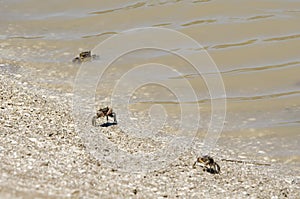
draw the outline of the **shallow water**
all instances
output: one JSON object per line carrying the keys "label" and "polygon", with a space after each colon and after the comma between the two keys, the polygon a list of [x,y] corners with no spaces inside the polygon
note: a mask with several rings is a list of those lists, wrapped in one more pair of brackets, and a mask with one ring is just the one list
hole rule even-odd
{"label": "shallow water", "polygon": [[[227,99],[227,114],[224,128],[219,144],[225,145],[249,157],[264,156],[266,161],[278,161],[300,163],[300,58],[299,54],[300,44],[300,2],[296,0],[253,1],[189,0],[115,1],[100,1],[92,0],[84,4],[80,1],[1,0],[0,5],[0,58],[1,69],[22,75],[23,79],[41,87],[65,93],[72,93],[74,80],[80,66],[70,62],[80,51],[93,49],[99,43],[112,36],[120,35],[122,31],[134,28],[151,27],[162,27],[179,31],[198,41],[207,51],[218,67],[223,78]],[[157,67],[155,78],[180,92],[185,92],[183,81],[188,80],[195,92],[196,98],[185,97],[184,105],[180,104],[175,96],[168,89],[153,85],[141,86],[132,94],[128,103],[134,120],[138,120],[138,115],[146,117],[145,112],[154,104],[162,104],[168,116],[167,125],[177,127],[181,115],[180,106],[188,110],[193,108],[192,104],[198,104],[201,115],[199,137],[203,137],[210,119],[211,104],[209,93],[203,77],[194,70],[189,64],[173,54],[158,50],[144,49],[123,56],[112,64],[101,79],[97,89],[96,104],[110,104],[110,94],[119,79],[131,69],[142,64],[151,63],[161,63],[179,71],[181,75],[172,75],[167,77],[161,73],[161,67]],[[142,70],[131,76],[125,83],[132,84],[141,77],[147,77],[147,73]],[[174,52],[183,50],[187,47],[175,41]],[[201,49],[189,49],[189,56],[197,55]],[[117,94],[115,99],[116,106],[123,96]],[[125,46],[131,43],[125,40],[118,44]],[[235,138],[240,138],[238,143]],[[117,50],[112,47],[111,51]],[[105,58],[100,56],[100,60]]]}

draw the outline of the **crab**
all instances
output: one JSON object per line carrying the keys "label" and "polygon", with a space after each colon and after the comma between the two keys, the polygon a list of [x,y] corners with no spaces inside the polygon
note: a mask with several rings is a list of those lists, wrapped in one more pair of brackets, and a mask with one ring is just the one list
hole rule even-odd
{"label": "crab", "polygon": [[98,55],[94,55],[96,54],[93,55],[92,56],[91,51],[83,51],[85,52],[81,52],[78,57],[75,57],[72,61],[73,63],[77,63],[79,64],[83,62],[91,61],[98,58]]}
{"label": "crab", "polygon": [[198,157],[196,161],[193,165],[193,168],[195,168],[196,164],[199,163],[199,164],[203,169],[203,171],[206,171],[212,174],[219,174],[220,172],[220,167],[213,159],[213,158],[207,155],[200,157]]}
{"label": "crab", "polygon": [[92,119],[92,125],[95,126],[96,126],[96,121],[98,118],[105,117],[106,115],[107,122],[108,124],[109,118],[110,117],[112,117],[114,120],[113,124],[117,124],[116,115],[114,111],[113,113],[113,109],[109,107],[104,107],[106,108],[101,108],[97,111],[96,116],[95,115]]}

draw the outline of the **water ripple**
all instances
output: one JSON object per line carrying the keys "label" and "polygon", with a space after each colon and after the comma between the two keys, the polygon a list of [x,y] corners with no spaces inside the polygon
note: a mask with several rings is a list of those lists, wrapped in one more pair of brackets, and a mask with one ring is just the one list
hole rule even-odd
{"label": "water ripple", "polygon": [[[244,73],[253,72],[257,71],[270,70],[280,68],[288,67],[298,65],[300,65],[300,61],[292,61],[294,62],[290,62],[278,64],[269,65],[256,67],[241,68],[233,69],[234,70],[221,71],[221,74],[230,74],[239,73],[237,74]],[[185,79],[199,77],[199,74],[188,74],[180,76],[172,77],[169,79],[180,79],[184,78]],[[204,73],[207,74],[211,74],[209,73]],[[300,81],[299,84],[300,86]]]}
{"label": "water ripple", "polygon": [[300,38],[300,34],[297,34],[293,35],[279,37],[276,37],[268,39],[262,40],[264,41],[268,41],[266,42],[271,41],[279,41],[293,39]]}
{"label": "water ripple", "polygon": [[238,101],[246,101],[259,100],[270,99],[284,97],[295,95],[300,95],[300,91],[291,91],[287,92],[283,92],[271,94],[255,96],[239,97],[232,97],[227,98],[227,100]]}
{"label": "water ripple", "polygon": [[143,2],[139,2],[137,3],[123,7],[112,9],[105,10],[88,13],[90,14],[94,14],[98,15],[101,14],[108,13],[120,10],[125,10],[129,9],[138,8],[143,6],[147,3]]}
{"label": "water ripple", "polygon": [[98,37],[106,35],[114,35],[119,33],[116,32],[103,32],[103,33],[92,35],[88,35],[81,37],[83,38]]}
{"label": "water ripple", "polygon": [[256,39],[251,39],[253,40],[244,41],[246,42],[235,43],[225,44],[213,46],[212,48],[217,49],[227,48],[232,47],[243,46],[252,44],[256,42],[258,40]]}
{"label": "water ripple", "polygon": [[291,121],[281,122],[277,123],[278,125],[283,126],[297,125],[297,127],[300,123],[300,120],[294,120],[296,121]]}
{"label": "water ripple", "polygon": [[246,19],[246,20],[250,20],[263,19],[273,17],[276,15],[257,15],[259,16],[254,16]]}
{"label": "water ripple", "polygon": [[191,3],[203,3],[211,1],[212,0],[196,0]]}
{"label": "water ripple", "polygon": [[148,6],[154,6],[161,5],[174,4],[178,3],[184,0],[180,0],[166,1],[160,1],[156,0],[158,1],[148,1],[147,7]]}
{"label": "water ripple", "polygon": [[8,39],[37,39],[44,38],[44,36],[9,36]]}
{"label": "water ripple", "polygon": [[258,71],[272,69],[280,68],[289,66],[298,65],[300,64],[300,61],[293,61],[295,62],[281,63],[283,64],[270,65],[258,67],[245,68],[241,68],[227,71],[221,72],[222,74],[233,73],[245,73],[247,72]]}
{"label": "water ripple", "polygon": [[209,23],[213,23],[217,21],[218,20],[212,19],[207,19],[205,20],[198,20],[183,24],[180,26],[189,26],[193,25],[207,23],[205,24]]}
{"label": "water ripple", "polygon": [[[296,90],[294,91],[284,92],[269,94],[262,95],[250,96],[231,97],[229,97],[227,95],[226,100],[229,101],[249,101],[260,100],[281,98],[282,97],[287,97],[296,96],[300,95],[300,91]],[[189,103],[210,103],[211,99],[203,99],[196,102],[186,102]]]}
{"label": "water ripple", "polygon": [[154,27],[161,27],[171,25],[173,23],[160,23],[162,24],[156,24],[152,26]]}
{"label": "water ripple", "polygon": [[[291,91],[287,92],[283,92],[270,94],[262,95],[250,96],[230,97],[226,97],[226,100],[234,102],[235,101],[239,102],[242,101],[247,101],[262,100],[279,98],[284,97],[288,97],[296,95],[300,95],[300,91]],[[206,99],[203,99],[195,101],[181,101],[179,102],[175,100],[173,101],[168,101],[154,100],[150,100],[136,101],[133,103],[148,104],[158,104],[156,103],[169,105],[186,104],[192,104],[196,103],[201,104],[206,103],[210,103],[212,99],[208,98],[204,98]],[[218,99],[214,99],[212,100],[216,100]],[[220,99],[222,98],[217,98]]]}

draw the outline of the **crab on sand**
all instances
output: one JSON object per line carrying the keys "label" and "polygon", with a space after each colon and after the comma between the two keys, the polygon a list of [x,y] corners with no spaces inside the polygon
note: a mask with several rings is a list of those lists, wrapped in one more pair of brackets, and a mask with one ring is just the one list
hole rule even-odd
{"label": "crab on sand", "polygon": [[116,115],[115,111],[114,113],[113,110],[113,109],[109,107],[104,107],[106,108],[101,108],[97,111],[96,116],[95,115],[92,119],[92,125],[95,126],[96,126],[96,120],[99,118],[107,116],[106,117],[108,123],[109,117],[112,117],[114,120],[114,124],[117,124]]}

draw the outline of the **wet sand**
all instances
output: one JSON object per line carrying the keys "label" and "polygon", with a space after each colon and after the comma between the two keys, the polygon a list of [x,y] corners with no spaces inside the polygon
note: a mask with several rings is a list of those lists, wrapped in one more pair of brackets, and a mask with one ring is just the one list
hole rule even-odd
{"label": "wet sand", "polygon": [[[294,167],[278,163],[266,162],[271,166],[221,161],[227,159],[239,160],[239,154],[230,152],[227,148],[216,148],[212,155],[217,163],[221,166],[221,173],[215,175],[202,171],[201,167],[191,168],[196,158],[195,152],[198,148],[192,148],[168,166],[152,172],[144,173],[128,173],[106,166],[101,160],[97,160],[86,151],[81,139],[76,133],[71,113],[71,98],[59,93],[54,93],[34,87],[28,83],[21,81],[20,76],[3,73],[0,76],[0,144],[0,156],[1,160],[0,167],[0,198],[144,198],[250,198],[298,198],[300,193],[300,184],[299,167]],[[102,133],[110,135],[130,151],[132,146],[128,145],[124,141],[130,139],[116,126],[101,129]]]}

